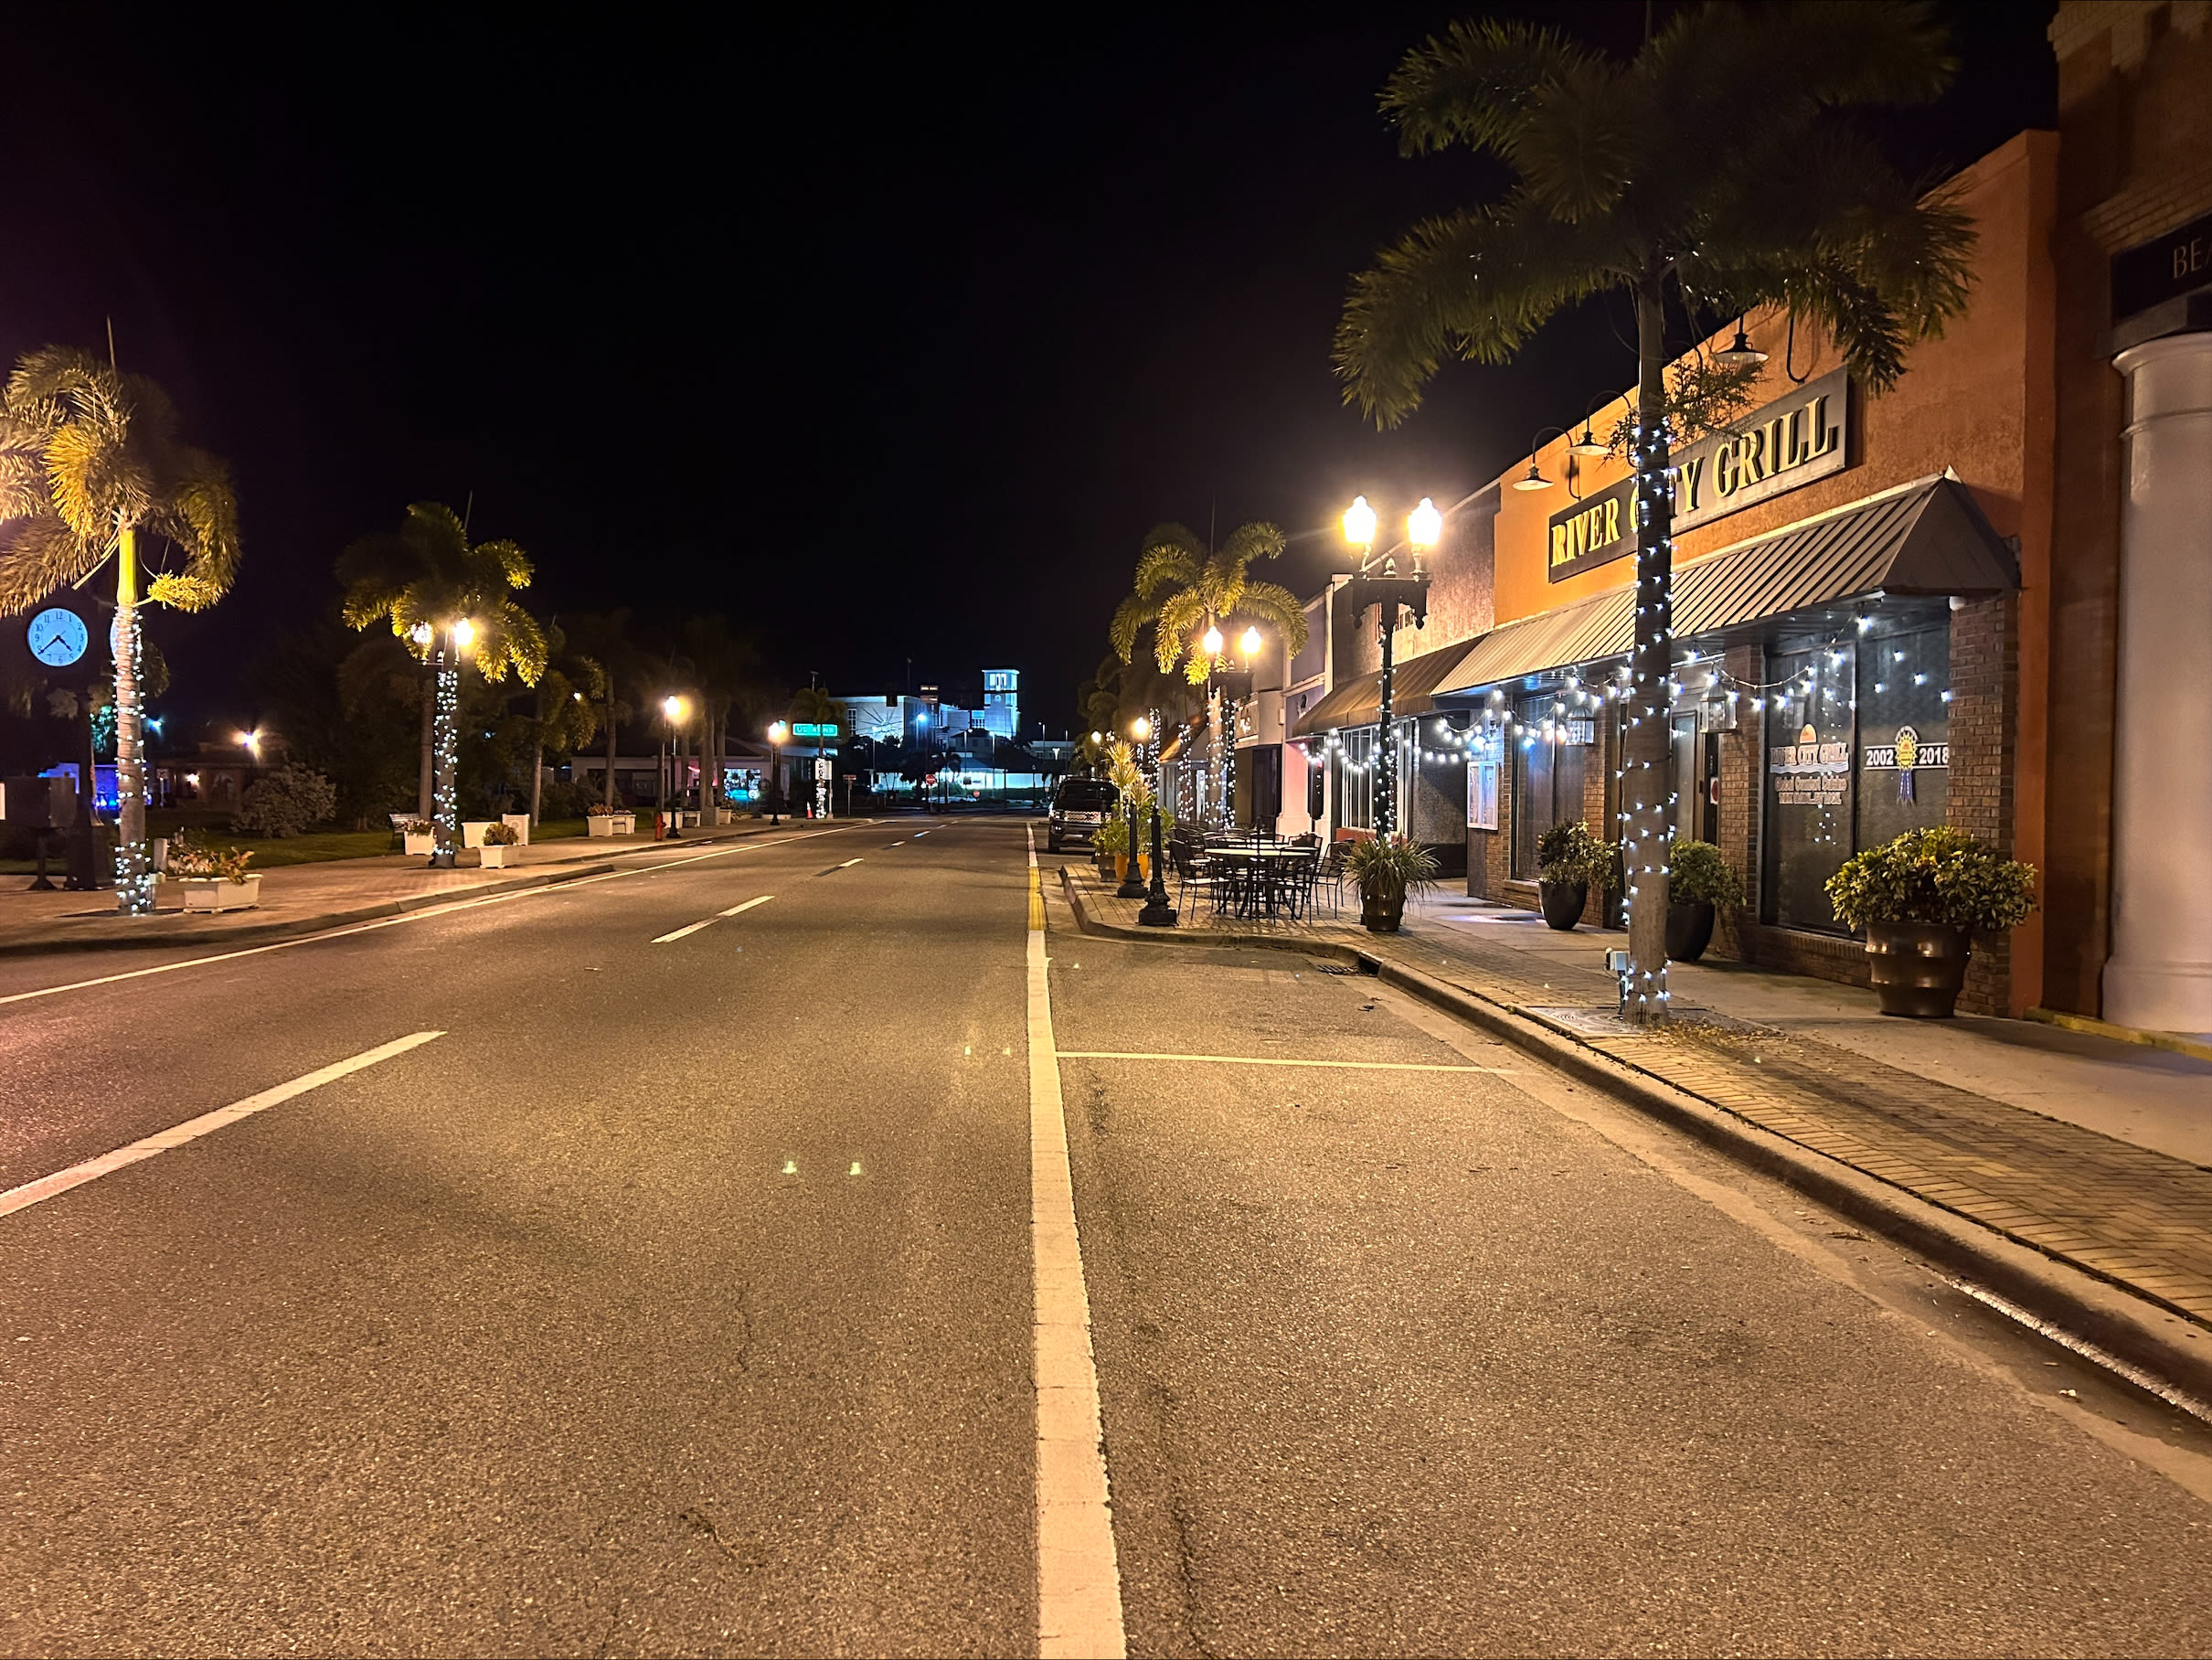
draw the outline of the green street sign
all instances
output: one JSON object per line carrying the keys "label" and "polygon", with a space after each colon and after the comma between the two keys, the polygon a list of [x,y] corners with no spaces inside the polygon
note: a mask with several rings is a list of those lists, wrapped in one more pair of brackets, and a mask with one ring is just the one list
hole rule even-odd
{"label": "green street sign", "polygon": [[794,736],[805,738],[836,738],[839,734],[839,727],[833,723],[826,724],[810,723],[794,723],[791,729]]}

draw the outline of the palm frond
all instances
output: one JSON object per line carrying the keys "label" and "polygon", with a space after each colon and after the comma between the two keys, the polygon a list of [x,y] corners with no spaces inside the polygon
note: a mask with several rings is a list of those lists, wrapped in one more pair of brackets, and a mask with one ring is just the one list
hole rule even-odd
{"label": "palm frond", "polygon": [[1119,603],[1110,624],[1109,637],[1115,654],[1122,663],[1128,663],[1132,659],[1138,636],[1144,625],[1156,615],[1156,607],[1132,592]]}
{"label": "palm frond", "polygon": [[1554,30],[1526,24],[1483,20],[1456,22],[1408,55],[1388,82],[1380,101],[1384,114],[1399,129],[1401,148],[1407,155],[1439,150],[1457,143],[1503,154],[1508,152],[1530,101],[1543,90],[1601,60]]}
{"label": "palm frond", "polygon": [[100,542],[87,542],[56,516],[43,514],[13,520],[0,526],[0,616],[27,612],[60,588],[90,575],[107,555],[107,548]]}
{"label": "palm frond", "polygon": [[1164,586],[1190,584],[1206,558],[1205,548],[1192,532],[1179,524],[1166,523],[1154,527],[1145,538],[1138,559],[1133,592],[1148,601]]}
{"label": "palm frond", "polygon": [[150,593],[179,610],[197,611],[223,596],[234,580],[239,558],[237,502],[227,467],[216,457],[198,450],[177,446],[171,458],[174,470],[157,509],[148,516],[149,525],[174,541],[185,553],[187,564],[182,572],[157,578]]}
{"label": "palm frond", "polygon": [[1375,268],[1356,277],[1336,334],[1335,357],[1347,404],[1356,404],[1379,426],[1395,426],[1420,406],[1421,390],[1449,355],[1487,363],[1505,362],[1559,308],[1612,283],[1634,256],[1620,240],[1621,228],[1601,219],[1576,226],[1555,218],[1521,190],[1494,208],[1462,211],[1426,221],[1378,256]]}
{"label": "palm frond", "polygon": [[475,544],[471,550],[472,557],[492,566],[508,587],[517,590],[529,587],[533,577],[533,564],[519,546],[508,539]]}
{"label": "palm frond", "polygon": [[1241,598],[1240,611],[1273,626],[1282,639],[1288,655],[1293,657],[1308,644],[1310,630],[1303,604],[1290,589],[1268,581],[1251,581],[1247,584]]}
{"label": "palm frond", "polygon": [[1155,662],[1161,674],[1171,674],[1190,646],[1192,635],[1207,622],[1208,613],[1201,596],[1195,589],[1185,589],[1168,597],[1160,606],[1155,625]]}

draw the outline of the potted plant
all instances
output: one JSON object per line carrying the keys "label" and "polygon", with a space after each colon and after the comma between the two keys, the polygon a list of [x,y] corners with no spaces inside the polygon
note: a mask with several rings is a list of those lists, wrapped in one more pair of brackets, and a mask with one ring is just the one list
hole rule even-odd
{"label": "potted plant", "polygon": [[1393,835],[1361,839],[1352,844],[1345,857],[1345,870],[1356,883],[1362,898],[1362,923],[1372,932],[1396,932],[1399,930],[1406,897],[1430,887],[1439,868],[1433,856],[1408,835]]}
{"label": "potted plant", "polygon": [[504,868],[509,850],[521,843],[521,834],[512,825],[503,822],[494,822],[485,826],[480,847],[480,867],[486,868]]}
{"label": "potted plant", "polygon": [[1665,950],[1669,960],[1697,963],[1710,942],[1717,907],[1739,907],[1744,902],[1744,890],[1740,877],[1713,844],[1692,839],[1673,844],[1669,866],[1669,906],[1665,932]]}
{"label": "potted plant", "polygon": [[433,821],[413,817],[401,825],[405,853],[411,856],[431,856],[436,851],[435,837],[436,826]]}
{"label": "potted plant", "polygon": [[462,820],[463,846],[464,849],[481,848],[484,844],[486,833],[496,820]]}
{"label": "potted plant", "polygon": [[1538,842],[1539,896],[1544,918],[1550,928],[1564,931],[1575,929],[1586,907],[1590,884],[1594,878],[1603,887],[1611,880],[1614,866],[1613,849],[1595,836],[1583,823],[1578,820],[1558,825],[1544,832]]}
{"label": "potted plant", "polygon": [[168,873],[181,882],[185,910],[213,912],[258,907],[261,875],[248,870],[253,853],[231,847],[218,850],[180,836],[172,841],[168,855]]}
{"label": "potted plant", "polygon": [[1941,826],[1908,832],[1847,860],[1825,886],[1832,906],[1841,921],[1865,930],[1873,984],[1883,1014],[1924,1018],[1951,1018],[1968,966],[1973,932],[2006,931],[2023,921],[2036,907],[2034,867],[2004,857],[1962,830]]}
{"label": "potted plant", "polygon": [[1117,806],[1105,816],[1094,835],[1093,844],[1101,879],[1122,879],[1126,874],[1130,851],[1129,822]]}
{"label": "potted plant", "polygon": [[634,814],[599,804],[587,809],[587,832],[589,837],[627,836],[635,833]]}

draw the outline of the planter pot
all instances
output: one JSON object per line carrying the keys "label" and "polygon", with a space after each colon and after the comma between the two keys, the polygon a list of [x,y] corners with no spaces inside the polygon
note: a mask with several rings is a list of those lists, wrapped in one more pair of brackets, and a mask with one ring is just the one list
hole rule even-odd
{"label": "planter pot", "polygon": [[1872,984],[1883,1015],[1921,1018],[1951,1018],[1962,986],[1971,951],[1971,939],[1965,931],[1945,925],[1916,923],[1869,923],[1866,930]]}
{"label": "planter pot", "polygon": [[462,821],[463,848],[469,849],[481,848],[484,845],[484,836],[485,832],[495,821]]}
{"label": "planter pot", "polygon": [[587,820],[588,837],[604,837],[625,836],[634,834],[635,821],[634,815],[630,814],[591,814]]}
{"label": "planter pot", "polygon": [[185,910],[216,912],[258,907],[261,875],[249,875],[242,882],[234,882],[223,878],[187,878],[181,880]]}
{"label": "planter pot", "polygon": [[1362,903],[1362,923],[1370,932],[1393,933],[1399,931],[1405,901],[1404,889],[1386,893],[1363,889],[1361,892]]}
{"label": "planter pot", "polygon": [[1101,880],[1114,880],[1118,878],[1114,865],[1114,856],[1103,850],[1094,850],[1094,863]]}
{"label": "planter pot", "polygon": [[510,854],[513,850],[508,846],[495,844],[484,844],[480,848],[480,868],[499,868],[505,867]]}
{"label": "planter pot", "polygon": [[1670,903],[1665,930],[1665,952],[1670,960],[1689,963],[1696,963],[1709,945],[1715,924],[1716,910],[1712,904],[1701,901]]}
{"label": "planter pot", "polygon": [[530,837],[530,821],[527,814],[508,814],[502,815],[500,822],[516,830],[519,839],[516,846],[528,846]]}
{"label": "planter pot", "polygon": [[404,850],[407,855],[426,857],[434,854],[436,847],[435,833],[404,833]]}
{"label": "planter pot", "polygon": [[1587,882],[1561,883],[1540,879],[1538,886],[1542,912],[1548,926],[1557,931],[1572,931],[1578,924],[1586,907],[1588,898]]}

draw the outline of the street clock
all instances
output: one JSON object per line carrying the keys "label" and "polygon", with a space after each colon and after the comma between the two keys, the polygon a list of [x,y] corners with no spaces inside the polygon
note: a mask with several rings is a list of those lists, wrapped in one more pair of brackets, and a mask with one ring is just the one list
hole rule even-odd
{"label": "street clock", "polygon": [[27,644],[35,659],[50,667],[63,667],[76,663],[85,655],[89,644],[89,632],[83,620],[73,611],[57,607],[41,611],[31,619],[27,631]]}

